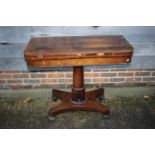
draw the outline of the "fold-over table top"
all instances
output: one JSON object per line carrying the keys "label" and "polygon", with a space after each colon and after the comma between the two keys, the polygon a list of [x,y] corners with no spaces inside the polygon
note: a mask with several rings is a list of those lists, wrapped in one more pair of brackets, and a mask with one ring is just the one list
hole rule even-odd
{"label": "fold-over table top", "polygon": [[74,36],[52,37],[41,37],[31,38],[24,52],[24,55],[26,60],[28,64],[28,66],[37,67],[63,66],[78,66],[93,65],[116,64],[127,63],[131,61],[131,57],[133,52],[133,48],[123,36],[119,35],[109,35],[105,36]]}

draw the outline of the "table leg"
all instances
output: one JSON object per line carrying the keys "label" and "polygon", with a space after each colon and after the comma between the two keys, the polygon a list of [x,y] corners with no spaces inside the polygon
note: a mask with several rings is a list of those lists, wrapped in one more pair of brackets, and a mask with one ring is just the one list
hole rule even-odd
{"label": "table leg", "polygon": [[85,93],[84,82],[83,66],[79,66],[73,68],[73,82],[72,93],[54,89],[52,92],[54,96],[62,100],[62,103],[54,107],[49,110],[49,116],[51,116],[53,117],[58,114],[63,112],[72,111],[82,110],[83,111],[89,111],[100,112],[106,114],[108,114],[110,109],[105,106],[101,105],[101,103],[96,99],[98,98],[104,94],[104,89],[102,88],[86,92]]}

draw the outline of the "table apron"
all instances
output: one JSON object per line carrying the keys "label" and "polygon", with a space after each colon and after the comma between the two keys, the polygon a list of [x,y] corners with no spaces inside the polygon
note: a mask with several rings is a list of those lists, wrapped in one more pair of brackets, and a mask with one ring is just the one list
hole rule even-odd
{"label": "table apron", "polygon": [[131,56],[129,57],[130,56],[126,56],[122,57],[115,57],[109,58],[111,57],[107,58],[84,58],[80,59],[82,58],[76,59],[63,59],[58,61],[58,60],[42,59],[36,60],[38,59],[33,60],[35,59],[28,59],[27,62],[28,66],[35,67],[50,67],[67,66],[81,66],[96,65],[113,64],[126,64],[130,62],[131,60]]}

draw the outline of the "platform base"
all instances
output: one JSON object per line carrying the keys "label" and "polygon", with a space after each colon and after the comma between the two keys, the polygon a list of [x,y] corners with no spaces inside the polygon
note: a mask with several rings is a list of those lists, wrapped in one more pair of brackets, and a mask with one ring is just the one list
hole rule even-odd
{"label": "platform base", "polygon": [[97,99],[102,96],[103,96],[104,92],[104,89],[102,88],[100,88],[98,89],[86,92],[86,95],[85,102],[81,103],[83,104],[72,102],[71,98],[71,94],[72,93],[59,90],[54,89],[52,92],[53,98],[58,98],[62,100],[62,102],[58,105],[54,107],[49,110],[49,117],[54,117],[58,114],[63,113],[61,112],[76,111],[88,111],[99,112],[105,114],[109,114],[109,108],[103,105],[101,105],[100,101]]}

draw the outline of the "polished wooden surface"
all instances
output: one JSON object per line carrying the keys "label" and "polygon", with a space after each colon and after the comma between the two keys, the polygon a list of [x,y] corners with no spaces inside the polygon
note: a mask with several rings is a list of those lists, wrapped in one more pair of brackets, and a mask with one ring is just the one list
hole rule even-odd
{"label": "polished wooden surface", "polygon": [[108,113],[109,115],[109,108],[101,104],[98,98],[103,95],[104,91],[103,87],[98,89],[86,92],[85,96],[86,100],[84,103],[80,102],[75,103],[71,101],[71,94],[72,93],[59,90],[53,90],[53,95],[62,100],[61,104],[58,105],[54,107],[49,110],[49,115],[50,117],[54,117],[58,114],[59,114],[63,112],[72,111],[78,111],[76,110],[85,111],[90,111],[102,113],[107,115]]}
{"label": "polished wooden surface", "polygon": [[52,90],[53,100],[59,99],[58,98],[62,100],[61,104],[50,109],[49,112],[50,120],[56,115],[62,112],[79,110],[100,112],[104,114],[109,114],[109,108],[105,106],[101,105],[98,99],[99,97],[103,96],[104,90],[103,88],[98,89],[87,92],[85,91],[84,82],[84,75],[83,66],[88,65],[95,65],[114,64],[129,63],[131,60],[133,49],[132,47],[123,36],[74,36],[70,37],[48,37],[32,38],[28,44],[28,45],[24,52],[25,56],[28,66],[35,67],[41,67],[64,66],[73,66],[73,86],[71,92],[66,92],[59,90]]}
{"label": "polished wooden surface", "polygon": [[111,36],[78,36],[56,37],[46,37],[32,38],[28,44],[26,48],[24,53],[28,66],[35,67],[39,67],[60,66],[79,66],[94,65],[115,64],[127,63],[131,61],[131,57],[133,52],[133,48],[123,36],[109,35]]}
{"label": "polished wooden surface", "polygon": [[73,67],[73,85],[72,90],[71,92],[67,92],[59,90],[54,89],[52,92],[53,97],[56,99],[60,99],[62,100],[61,104],[60,104],[49,110],[49,114],[50,118],[52,118],[56,115],[63,112],[72,111],[82,110],[83,111],[89,111],[100,112],[104,114],[109,114],[109,108],[105,106],[101,105],[100,101],[97,99],[102,96],[103,96],[104,90],[105,89],[101,88],[94,90],[86,92],[84,86],[84,81],[83,66],[75,66],[77,67]]}

